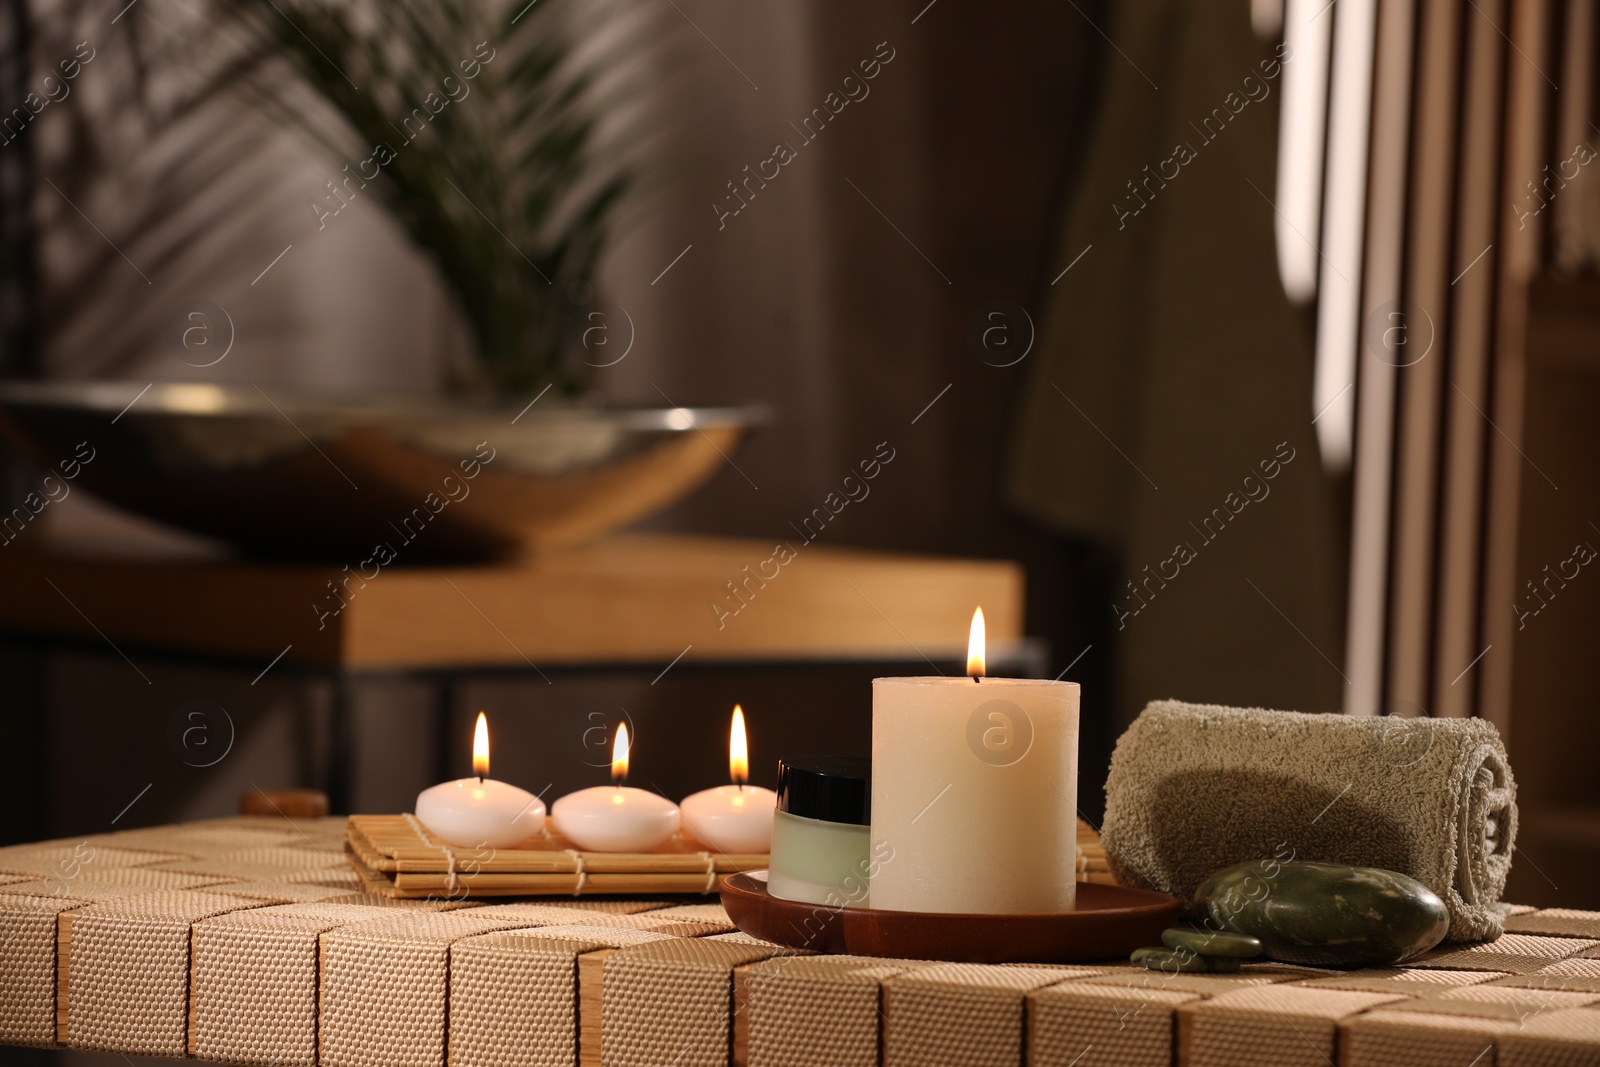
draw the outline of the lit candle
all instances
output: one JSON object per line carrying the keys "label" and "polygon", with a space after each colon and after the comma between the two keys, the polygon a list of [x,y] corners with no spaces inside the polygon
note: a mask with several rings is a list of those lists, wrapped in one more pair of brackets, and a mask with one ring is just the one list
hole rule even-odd
{"label": "lit candle", "polygon": [[489,744],[486,716],[480,711],[474,732],[473,761],[474,777],[435,785],[419,794],[416,804],[416,816],[430,833],[448,844],[460,847],[508,848],[524,842],[542,832],[546,813],[544,804],[537,796],[510,784],[489,779]]}
{"label": "lit candle", "polygon": [[557,831],[581,849],[590,851],[625,852],[647,851],[669,839],[679,828],[680,816],[678,807],[656,793],[624,785],[629,765],[629,738],[625,723],[618,728],[612,764],[613,785],[590,787],[562,797],[552,805],[552,818]]}
{"label": "lit candle", "polygon": [[1076,794],[1079,686],[1071,682],[986,678],[984,627],[981,608],[974,614],[969,641],[968,678],[920,677],[874,679],[871,811],[872,855],[881,858],[869,882],[873,909],[969,914],[1009,914],[1071,911],[1075,903]]}
{"label": "lit candle", "polygon": [[748,749],[743,708],[737,704],[733,712],[729,749],[730,784],[700,791],[684,799],[681,806],[684,829],[695,840],[717,850],[728,853],[766,853],[770,850],[777,795],[771,790],[747,785],[749,770]]}

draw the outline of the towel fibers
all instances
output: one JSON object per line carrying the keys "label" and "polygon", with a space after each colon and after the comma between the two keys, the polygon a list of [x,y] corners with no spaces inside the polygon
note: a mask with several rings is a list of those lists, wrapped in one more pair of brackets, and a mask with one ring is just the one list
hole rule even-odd
{"label": "towel fibers", "polygon": [[1504,748],[1494,725],[1479,719],[1365,717],[1231,708],[1162,701],[1150,703],[1118,741],[1110,769],[1102,841],[1119,882],[1166,891],[1188,902],[1203,878],[1234,863],[1274,856],[1367,866],[1396,870],[1423,882],[1443,899],[1451,914],[1450,940],[1491,940],[1501,934],[1499,899],[1509,871],[1516,830],[1515,787]]}

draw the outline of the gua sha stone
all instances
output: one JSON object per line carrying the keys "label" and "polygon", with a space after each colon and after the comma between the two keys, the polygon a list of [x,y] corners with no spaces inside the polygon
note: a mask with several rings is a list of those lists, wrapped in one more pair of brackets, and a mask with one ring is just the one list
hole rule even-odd
{"label": "gua sha stone", "polygon": [[1449,929],[1449,913],[1440,897],[1414,878],[1388,870],[1303,861],[1277,863],[1245,862],[1215,872],[1198,887],[1195,906],[1221,928],[1258,938],[1269,958],[1298,964],[1350,968],[1394,964],[1417,957],[1442,941]]}
{"label": "gua sha stone", "polygon": [[1231,957],[1207,957],[1185,949],[1155,948],[1141,948],[1133,952],[1130,961],[1147,969],[1171,973],[1233,973],[1239,970],[1239,959]]}
{"label": "gua sha stone", "polygon": [[1258,938],[1243,934],[1224,931],[1205,931],[1182,928],[1169,928],[1162,933],[1163,944],[1169,949],[1184,950],[1206,956],[1245,959],[1261,955],[1263,948],[1262,942]]}

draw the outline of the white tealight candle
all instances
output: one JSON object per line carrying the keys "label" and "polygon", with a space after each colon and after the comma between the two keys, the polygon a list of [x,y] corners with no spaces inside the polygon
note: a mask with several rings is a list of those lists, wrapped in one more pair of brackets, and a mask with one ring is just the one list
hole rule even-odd
{"label": "white tealight candle", "polygon": [[766,853],[770,851],[777,794],[767,789],[747,785],[749,762],[744,717],[741,706],[736,705],[731,725],[729,767],[733,784],[700,791],[684,799],[681,806],[684,830],[695,840],[724,853]]}
{"label": "white tealight candle", "polygon": [[485,715],[480,711],[475,728],[473,761],[475,777],[434,785],[418,795],[415,815],[429,832],[449,845],[466,848],[476,847],[507,848],[525,842],[543,831],[546,807],[537,796],[507,783],[488,779],[488,733]]}
{"label": "white tealight candle", "polygon": [[680,816],[678,807],[656,793],[622,785],[628,771],[629,745],[626,725],[618,728],[612,767],[614,785],[590,787],[559,798],[551,807],[552,820],[557,831],[579,848],[587,851],[626,852],[648,851],[669,839],[679,828]]}
{"label": "white tealight candle", "polygon": [[874,909],[965,914],[1015,914],[1071,911],[1075,905],[1076,794],[1079,687],[1074,683],[984,677],[984,645],[981,609],[974,617],[967,678],[915,677],[874,679],[871,811],[872,856],[882,857],[869,882]]}

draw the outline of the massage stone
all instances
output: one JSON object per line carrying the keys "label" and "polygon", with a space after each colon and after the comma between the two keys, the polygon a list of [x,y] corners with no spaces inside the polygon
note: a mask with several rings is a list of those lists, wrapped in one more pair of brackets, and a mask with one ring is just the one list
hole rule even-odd
{"label": "massage stone", "polygon": [[1450,916],[1441,898],[1417,880],[1390,870],[1320,863],[1255,861],[1237,864],[1212,874],[1197,890],[1195,905],[1220,927],[1259,938],[1268,957],[1289,963],[1346,968],[1390,965],[1415,958],[1440,943],[1450,928]]}

